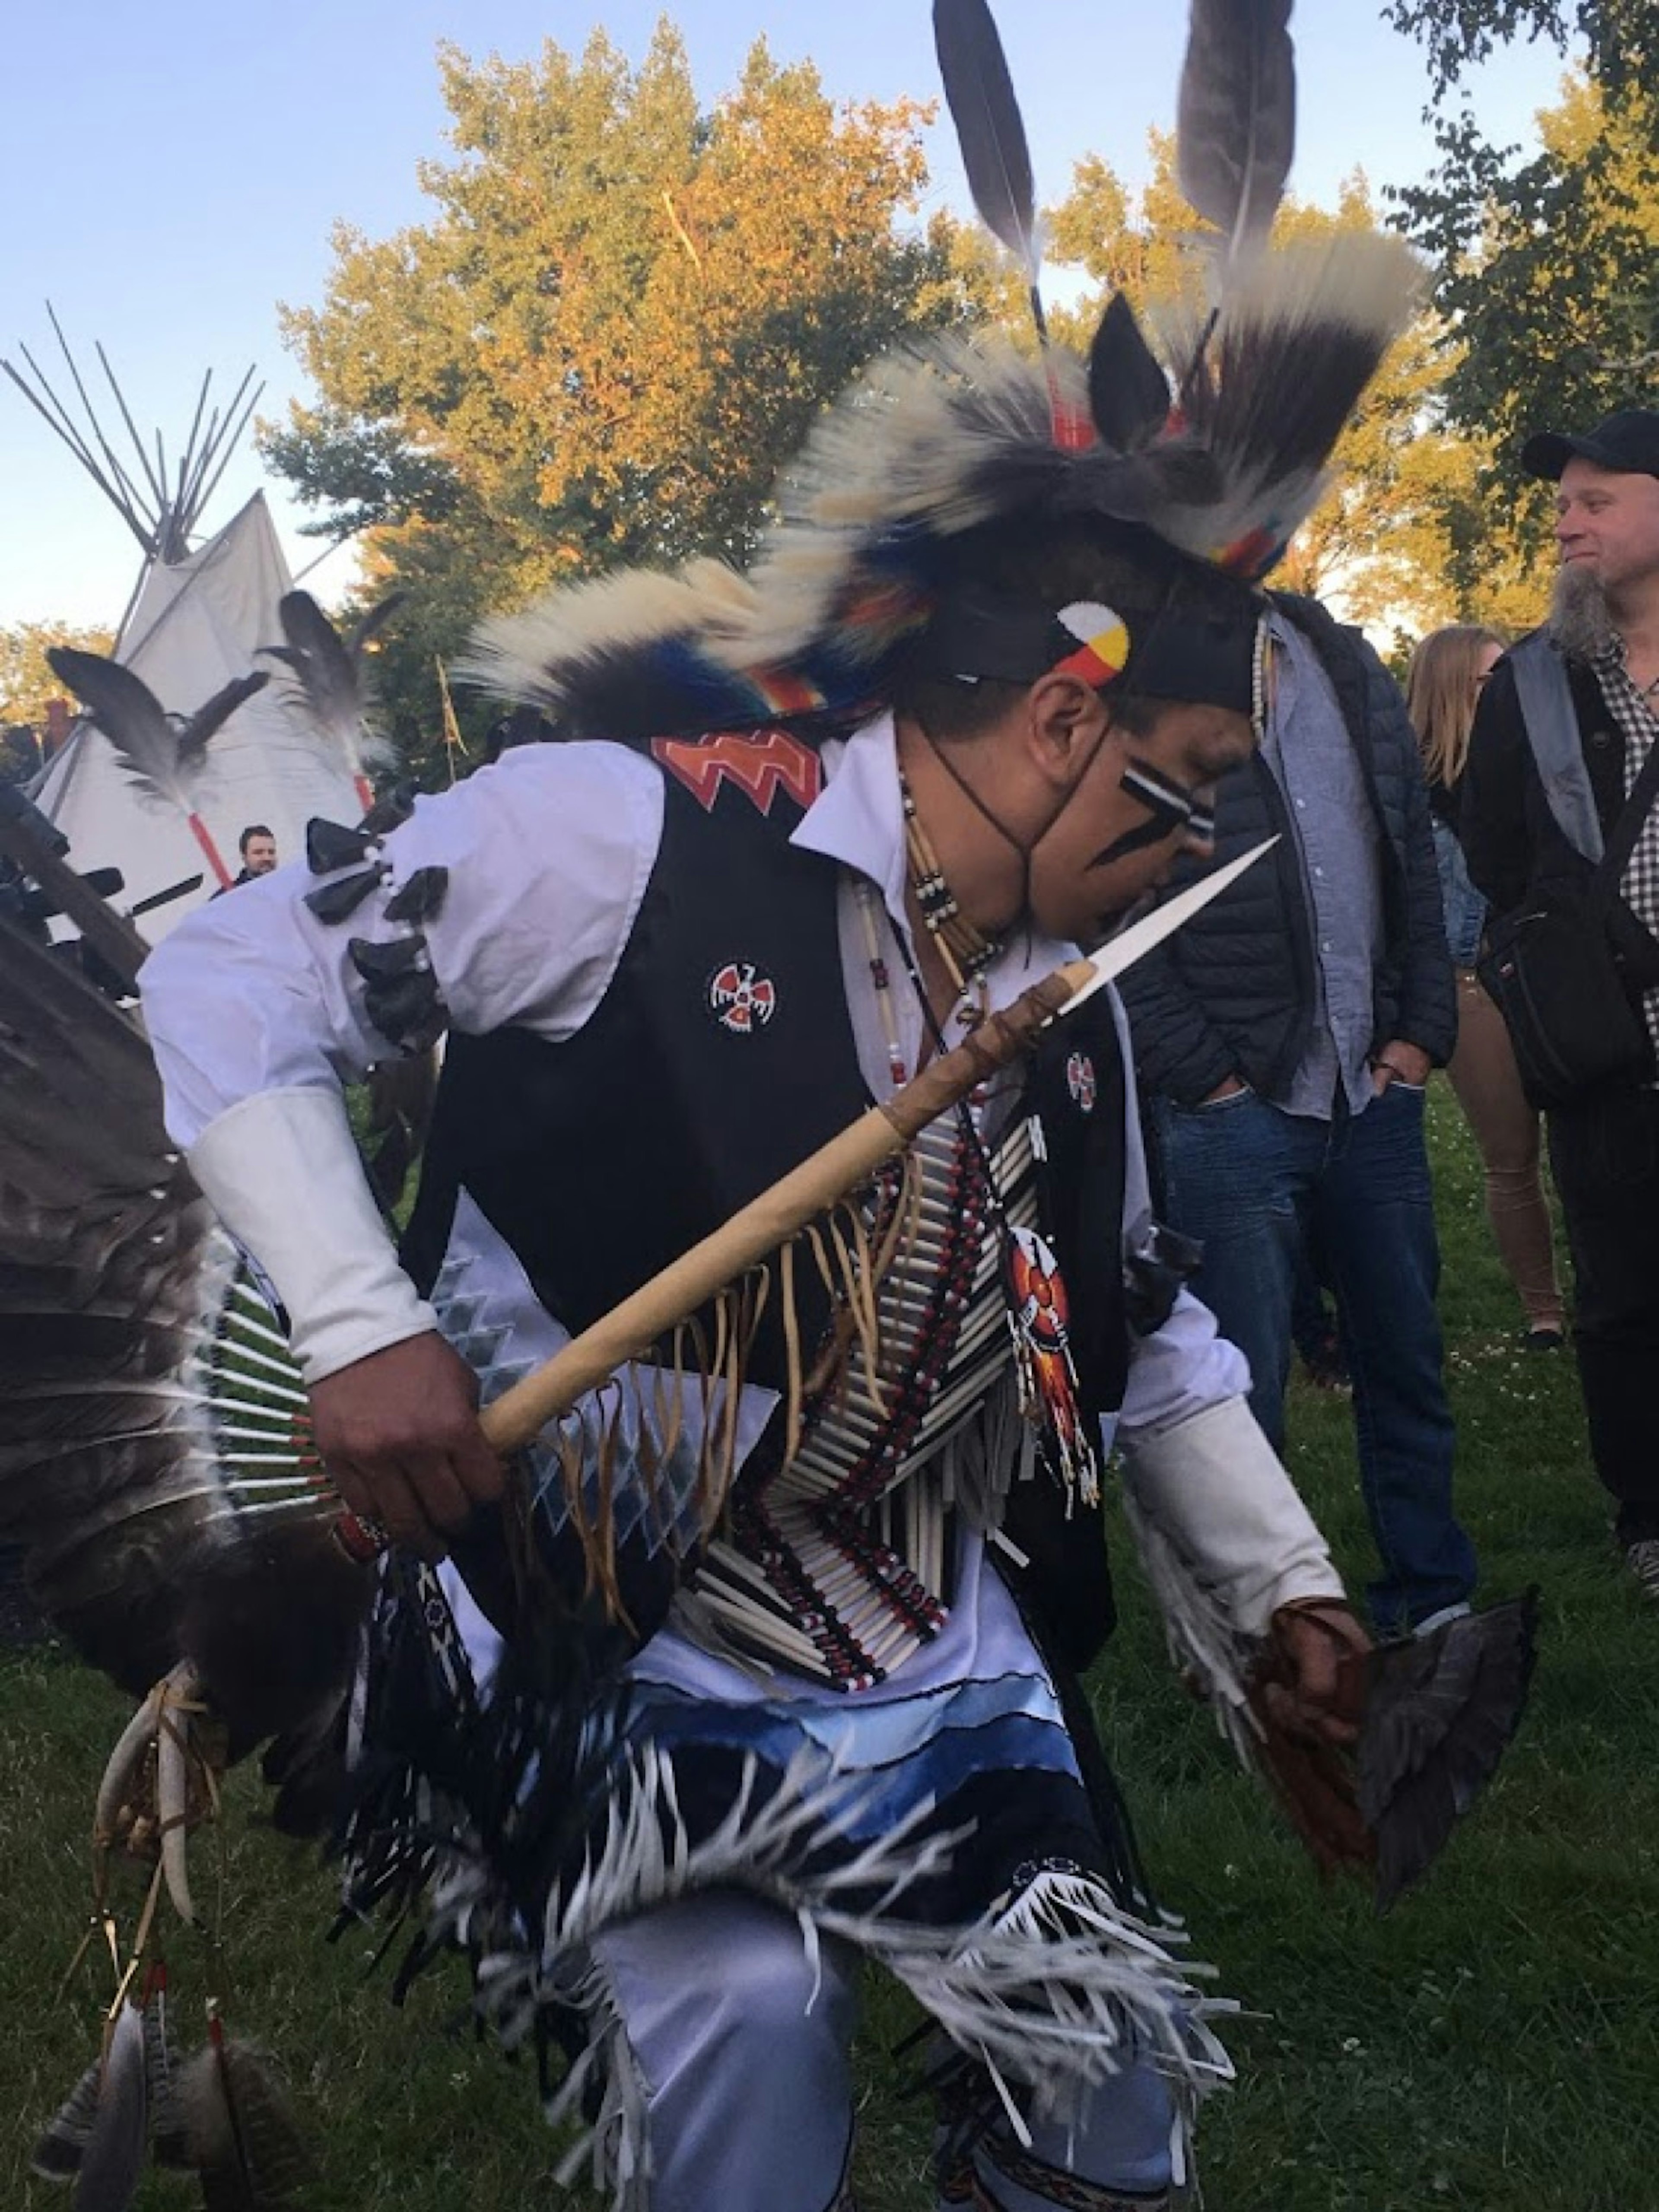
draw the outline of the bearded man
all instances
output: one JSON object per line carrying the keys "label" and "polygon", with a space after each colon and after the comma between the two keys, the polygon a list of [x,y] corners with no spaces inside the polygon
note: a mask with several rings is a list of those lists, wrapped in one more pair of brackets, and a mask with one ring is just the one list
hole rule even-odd
{"label": "bearded man", "polygon": [[1561,562],[1551,621],[1498,665],[1486,687],[1472,738],[1459,827],[1472,878],[1491,902],[1494,933],[1522,911],[1583,910],[1597,864],[1617,839],[1620,815],[1635,840],[1609,890],[1601,925],[1633,1020],[1631,1063],[1547,1103],[1552,1161],[1568,1230],[1577,1288],[1575,1337],[1596,1471],[1616,1502],[1615,1534],[1645,1595],[1659,1603],[1659,1407],[1650,1387],[1659,1336],[1659,811],[1632,794],[1659,734],[1659,411],[1629,408],[1609,416],[1586,434],[1540,434],[1523,448],[1523,465],[1558,485],[1556,532]]}

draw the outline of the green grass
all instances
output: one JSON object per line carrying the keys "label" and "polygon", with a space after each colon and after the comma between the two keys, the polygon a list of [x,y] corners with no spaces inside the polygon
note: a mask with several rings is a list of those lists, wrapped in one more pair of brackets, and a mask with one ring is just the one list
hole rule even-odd
{"label": "green grass", "polygon": [[[1379,1923],[1358,1891],[1322,1887],[1258,1786],[1230,1769],[1208,1717],[1182,1698],[1132,1574],[1121,1573],[1126,1622],[1094,1684],[1097,1708],[1163,1893],[1188,1914],[1196,1948],[1247,2010],[1231,2034],[1242,2084],[1208,2106],[1200,2141],[1212,2212],[1659,2212],[1659,1614],[1643,1611],[1609,1547],[1603,1501],[1589,1470],[1571,1362],[1515,1350],[1518,1318],[1486,1237],[1471,1148],[1442,1086],[1431,1112],[1445,1261],[1443,1305],[1460,1441],[1459,1492],[1492,1598],[1536,1580],[1546,1593],[1545,1644],[1530,1716],[1499,1781],[1423,1892]],[[520,2212],[557,2200],[530,2072],[474,2042],[458,1972],[430,1975],[397,2014],[362,1934],[329,1948],[330,1882],[308,1858],[252,1824],[258,1793],[242,1775],[234,1784],[223,1911],[236,2020],[280,2052],[320,2151],[310,2212]],[[0,1849],[7,1871],[0,1946],[0,2207],[62,2207],[64,2197],[26,2175],[33,2130],[71,2084],[94,2045],[100,1984],[87,1968],[60,2002],[58,1988],[88,1911],[87,1831],[98,1771],[125,1710],[112,1691],[59,1655],[0,1663]],[[926,2121],[897,2095],[890,2046],[913,2024],[904,2000],[872,1988],[860,2052],[863,2191],[868,2212],[923,2212]],[[1292,1466],[1357,1584],[1370,1566],[1345,1403],[1308,1392],[1292,1407]],[[181,2026],[188,2026],[203,1965],[181,1943],[173,1955]],[[140,2191],[143,2212],[193,2203],[188,2184],[156,2175]]]}

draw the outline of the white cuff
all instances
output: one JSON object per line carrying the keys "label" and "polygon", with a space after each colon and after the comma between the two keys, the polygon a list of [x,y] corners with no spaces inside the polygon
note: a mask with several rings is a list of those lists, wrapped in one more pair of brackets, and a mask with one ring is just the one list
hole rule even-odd
{"label": "white cuff", "polygon": [[1233,1396],[1158,1431],[1122,1436],[1127,1480],[1140,1511],[1186,1561],[1195,1578],[1222,1601],[1237,1634],[1261,1638],[1279,1607],[1297,1599],[1346,1596],[1324,1540],[1243,1397]]}
{"label": "white cuff", "polygon": [[340,1093],[331,1090],[304,1088],[258,1093],[235,1104],[208,1126],[186,1155],[192,1172],[210,1205],[267,1273],[290,1317],[292,1347],[307,1382],[315,1382],[375,1351],[436,1328],[435,1316],[398,1262],[394,1246],[364,1175]]}

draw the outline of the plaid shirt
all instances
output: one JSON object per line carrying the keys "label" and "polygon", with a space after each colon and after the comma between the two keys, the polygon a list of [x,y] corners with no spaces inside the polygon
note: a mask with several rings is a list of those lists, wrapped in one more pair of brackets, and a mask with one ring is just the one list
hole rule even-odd
{"label": "plaid shirt", "polygon": [[[1628,672],[1623,641],[1615,635],[1591,662],[1608,708],[1624,738],[1624,788],[1628,797],[1659,733],[1659,713],[1656,713],[1651,690],[1639,691]],[[1659,804],[1649,810],[1620,887],[1624,900],[1649,931],[1659,938]],[[1644,1013],[1650,1036],[1659,1053],[1659,986],[1644,994]]]}

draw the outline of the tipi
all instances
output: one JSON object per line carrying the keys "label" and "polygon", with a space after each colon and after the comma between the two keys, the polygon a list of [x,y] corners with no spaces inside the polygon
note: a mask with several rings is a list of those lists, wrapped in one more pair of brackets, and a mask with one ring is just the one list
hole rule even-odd
{"label": "tipi", "polygon": [[[137,460],[124,459],[102,429],[54,315],[52,319],[85,419],[71,415],[25,348],[28,374],[0,364],[105,491],[143,549],[144,563],[113,656],[138,676],[169,714],[189,715],[233,680],[274,665],[259,653],[284,639],[277,604],[293,584],[263,493],[256,493],[216,536],[191,549],[198,522],[259,396],[248,373],[225,411],[207,408],[211,376],[204,379],[190,435],[175,467],[169,467],[159,436],[152,455],[138,435],[100,346],[97,350]],[[344,762],[322,741],[288,684],[277,680],[239,707],[210,744],[195,805],[207,836],[201,841],[180,811],[137,789],[103,732],[83,721],[46,769],[33,799],[70,841],[70,859],[80,871],[118,866],[126,884],[116,903],[133,909],[193,875],[204,878],[198,889],[137,915],[137,926],[154,942],[237,869],[237,837],[252,823],[270,826],[285,860],[301,854],[307,821],[317,814],[353,822],[362,810]]]}

